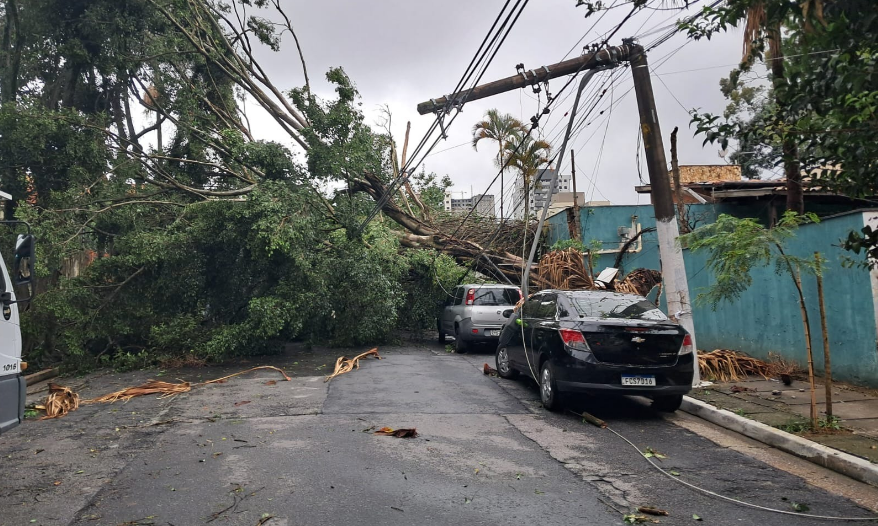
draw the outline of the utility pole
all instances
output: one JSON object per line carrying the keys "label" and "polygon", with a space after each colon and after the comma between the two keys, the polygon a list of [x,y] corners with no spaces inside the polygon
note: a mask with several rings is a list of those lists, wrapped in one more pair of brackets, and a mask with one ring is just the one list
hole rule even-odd
{"label": "utility pole", "polygon": [[[559,63],[527,71],[464,91],[419,103],[417,109],[420,114],[442,111],[446,108],[543,82],[547,80],[576,73],[580,71],[600,69],[628,60],[631,65],[647,160],[658,239],[664,289],[666,293],[669,315],[688,331],[692,340],[693,347],[697,350],[688,285],[682,251],[678,242],[679,228],[675,216],[667,165],[646,56],[644,48],[633,39],[623,39],[623,45],[610,47]],[[521,290],[527,295],[529,274],[536,248],[536,240],[525,267]],[[693,385],[698,385],[700,380],[696,350],[695,356]],[[538,227],[538,232],[542,227],[548,206],[545,206]],[[561,158],[565,151],[570,125],[561,150]],[[573,113],[578,103],[578,96],[581,92],[581,85]],[[553,177],[550,189],[556,183]]]}
{"label": "utility pole", "polygon": [[571,163],[571,172],[573,196],[573,206],[574,232],[573,239],[582,242],[582,234],[580,224],[580,211],[576,183],[574,150],[570,149]]}
{"label": "utility pole", "polygon": [[670,148],[674,195],[676,203],[678,221],[683,230],[688,233],[689,229],[683,201],[683,192],[677,154],[677,139],[678,127],[675,127],[670,136],[671,144]]}
{"label": "utility pole", "polygon": [[622,40],[627,44],[635,45],[639,52],[633,54],[630,61],[641,124],[641,130],[647,162],[657,233],[664,289],[665,289],[669,316],[676,321],[690,334],[694,351],[694,367],[693,386],[700,384],[697,350],[692,310],[682,249],[678,241],[679,229],[675,215],[667,164],[658,117],[655,106],[654,96],[646,54],[641,46],[634,44],[633,40]]}

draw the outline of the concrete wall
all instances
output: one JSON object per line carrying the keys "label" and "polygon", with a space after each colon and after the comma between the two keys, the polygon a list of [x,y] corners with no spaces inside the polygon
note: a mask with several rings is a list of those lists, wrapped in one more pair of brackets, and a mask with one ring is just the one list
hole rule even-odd
{"label": "concrete wall", "polygon": [[[878,388],[878,273],[859,268],[844,268],[842,264],[846,252],[838,247],[840,241],[852,230],[858,230],[868,223],[878,226],[878,211],[858,211],[822,219],[820,223],[801,227],[794,239],[788,242],[789,252],[800,257],[813,257],[814,251],[820,251],[827,260],[824,277],[833,373],[834,378]],[[703,351],[721,348],[738,350],[766,359],[771,351],[804,365],[808,362],[800,311],[793,282],[788,275],[775,273],[774,266],[752,270],[753,284],[736,302],[720,304],[716,311],[696,300],[693,313],[699,346]],[[655,225],[651,205],[600,207],[582,210],[580,219],[584,241],[600,240],[606,250],[618,247],[618,227],[631,225],[631,217],[635,214],[642,229]],[[806,276],[803,281],[811,328],[816,371],[823,373],[823,352],[815,278]],[[683,251],[691,296],[695,297],[713,282],[714,276],[706,267],[707,254]],[[642,252],[624,255],[621,266],[626,272],[638,267],[660,269],[657,240],[653,232],[644,235]],[[760,210],[710,204],[692,206],[691,212],[709,223],[720,213],[731,213],[740,217],[758,217]],[[568,238],[566,215],[562,213],[549,218],[549,242]],[[595,271],[613,265],[616,254],[601,254]]]}

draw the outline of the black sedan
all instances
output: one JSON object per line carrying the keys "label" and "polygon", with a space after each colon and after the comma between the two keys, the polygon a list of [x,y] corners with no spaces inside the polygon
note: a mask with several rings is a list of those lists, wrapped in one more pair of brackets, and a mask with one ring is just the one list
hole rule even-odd
{"label": "black sedan", "polygon": [[637,295],[600,291],[571,291],[545,290],[532,295],[516,313],[510,309],[503,313],[509,318],[501,334],[496,354],[496,364],[499,376],[510,379],[521,373],[532,377],[539,383],[542,404],[550,410],[559,409],[564,393],[576,392],[648,396],[657,410],[674,411],[681,405],[683,395],[691,390],[694,368],[694,354],[689,335],[681,326],[671,321],[649,300]]}

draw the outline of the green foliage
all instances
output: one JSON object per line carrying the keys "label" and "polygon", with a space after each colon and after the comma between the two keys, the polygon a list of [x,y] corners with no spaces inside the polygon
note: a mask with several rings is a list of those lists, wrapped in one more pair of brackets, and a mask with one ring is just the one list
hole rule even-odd
{"label": "green foliage", "polygon": [[[853,197],[869,198],[878,194],[875,160],[878,156],[878,141],[874,140],[878,124],[878,19],[873,0],[850,0],[843,2],[820,2],[822,9],[808,8],[812,3],[769,0],[759,3],[764,9],[763,27],[782,27],[783,78],[771,77],[772,91],[769,100],[757,103],[749,113],[739,112],[724,117],[694,112],[692,120],[697,132],[705,136],[705,142],[717,142],[725,146],[736,140],[740,151],[758,151],[752,160],[759,169],[781,164],[784,159],[777,145],[786,140],[795,143],[802,168],[819,178],[819,186]],[[715,8],[705,8],[703,17],[697,22],[683,25],[692,39],[709,38],[714,34],[751,21],[753,2],[749,0],[731,0]],[[878,255],[878,238],[855,231],[845,246],[852,251],[863,247],[867,255]],[[745,70],[764,55],[765,40],[753,41],[753,54],[742,64]],[[742,155],[735,160],[748,158]]]}
{"label": "green foliage", "polygon": [[[221,63],[226,47],[194,51],[189,27],[172,24],[168,16],[194,24],[207,14],[204,3],[160,2],[161,12],[146,0],[35,0],[19,11],[20,21],[1,15],[11,38],[0,43],[0,184],[15,197],[14,217],[30,221],[37,235],[39,294],[22,319],[26,354],[33,363],[63,361],[72,366],[108,365],[123,370],[147,366],[160,360],[225,360],[232,357],[278,352],[291,340],[342,345],[387,342],[397,328],[433,329],[437,303],[464,272],[451,259],[427,251],[401,251],[395,224],[373,221],[361,236],[352,235],[374,203],[370,196],[352,191],[324,192],[322,186],[352,188],[352,180],[368,172],[387,182],[392,177],[391,138],[365,126],[357,89],[341,68],[330,69],[325,78],[335,85],[335,97],[321,100],[306,89],[293,89],[285,95],[310,124],[301,134],[310,148],[304,160],[279,143],[253,140],[238,118],[240,90]],[[430,208],[440,209],[450,180],[424,173],[413,177],[413,185]],[[276,51],[280,30],[266,18],[249,14],[245,22],[253,39]],[[155,122],[158,104],[167,112],[162,138],[134,126],[148,107],[147,126]],[[199,25],[200,38],[238,42],[217,26]],[[263,0],[235,0],[251,12],[269,5]],[[230,5],[221,3],[216,9],[229,14]],[[18,35],[27,40],[22,46],[13,42]],[[152,141],[139,143],[138,132]]]}
{"label": "green foliage", "polygon": [[403,277],[402,284],[404,302],[399,314],[399,327],[418,332],[436,329],[436,318],[440,313],[444,302],[448,297],[448,293],[455,287],[466,271],[454,262],[449,256],[429,251],[418,250],[407,253],[406,258],[408,265],[407,275]]}
{"label": "green foliage", "polygon": [[721,302],[735,300],[752,285],[751,269],[773,264],[778,274],[786,273],[792,277],[795,273],[802,271],[814,274],[816,270],[814,259],[802,258],[788,254],[784,248],[785,243],[794,236],[797,228],[803,224],[820,222],[817,216],[811,213],[802,215],[787,211],[774,228],[767,228],[752,218],[738,218],[722,213],[715,223],[702,226],[680,238],[680,242],[694,252],[708,251],[707,268],[715,275],[715,282],[697,297],[697,301],[710,305],[715,311]]}
{"label": "green foliage", "polygon": [[434,213],[444,211],[444,200],[447,189],[451,187],[453,183],[447,174],[440,179],[434,172],[427,173],[422,167],[422,171],[411,176],[411,185],[414,191],[418,194],[420,199],[429,210]]}

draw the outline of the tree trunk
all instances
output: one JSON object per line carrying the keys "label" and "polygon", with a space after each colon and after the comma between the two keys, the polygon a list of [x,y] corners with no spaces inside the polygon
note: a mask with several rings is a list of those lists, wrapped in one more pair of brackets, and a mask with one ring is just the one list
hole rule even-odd
{"label": "tree trunk", "polygon": [[823,341],[824,359],[824,382],[827,420],[833,416],[832,405],[832,379],[830,349],[828,336],[826,310],[825,306],[822,274],[821,269],[821,256],[819,252],[815,252],[815,257],[817,288],[820,312],[822,337]]}
{"label": "tree trunk", "polygon": [[814,375],[813,354],[812,350],[810,325],[804,297],[802,289],[801,278],[797,269],[793,274],[795,284],[798,294],[800,307],[804,330],[808,359],[808,369],[811,399],[810,402],[810,411],[811,427],[812,431],[816,431],[818,426],[815,380]]}
{"label": "tree trunk", "polygon": [[[800,214],[804,214],[804,197],[800,165],[798,159],[798,151],[794,136],[787,134],[783,134],[782,147],[787,195],[787,209]],[[785,74],[784,57],[781,45],[780,27],[770,30],[768,36],[770,41],[771,57],[770,56],[771,70],[775,88],[775,101],[779,109],[786,107],[786,102],[779,97],[777,88],[779,84],[786,84]]]}

